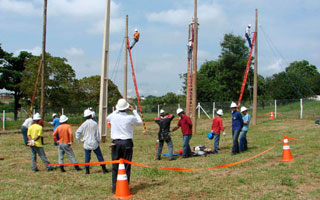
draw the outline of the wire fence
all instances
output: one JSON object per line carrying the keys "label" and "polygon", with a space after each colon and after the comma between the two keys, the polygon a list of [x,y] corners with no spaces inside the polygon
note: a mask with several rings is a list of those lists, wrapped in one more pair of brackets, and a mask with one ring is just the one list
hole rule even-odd
{"label": "wire fence", "polygon": [[[282,100],[262,101],[258,101],[257,110],[257,118],[267,118],[271,116],[271,112],[275,119],[291,120],[292,119],[306,119],[315,120],[320,119],[320,101],[315,99],[280,99]],[[56,113],[60,115],[64,114],[68,116],[70,124],[79,124],[84,121],[83,112],[88,107],[77,107],[55,108],[45,107],[46,114],[43,119],[48,122],[52,120],[52,114]],[[217,114],[215,114],[218,109],[223,109],[225,117],[231,115],[231,111],[230,107],[231,101],[227,101],[223,102],[199,102],[197,105],[197,117],[211,119]],[[166,113],[171,113],[175,115],[177,108],[181,108],[185,109],[185,104],[181,104],[177,103],[173,104],[144,105],[142,101],[142,110],[146,121],[153,121],[159,114],[160,109],[164,109]],[[13,110],[3,110],[1,116],[1,121],[0,126],[4,129],[19,129],[24,120],[27,118],[28,108],[22,108],[18,114],[18,121],[13,120]],[[241,106],[246,106],[250,114],[252,114],[252,102],[243,102]],[[109,106],[108,113],[110,113],[115,109],[113,106]],[[96,117],[98,117],[98,107],[92,108],[96,113]],[[35,112],[40,112],[37,108],[32,111]],[[137,105],[133,104],[138,109]]]}

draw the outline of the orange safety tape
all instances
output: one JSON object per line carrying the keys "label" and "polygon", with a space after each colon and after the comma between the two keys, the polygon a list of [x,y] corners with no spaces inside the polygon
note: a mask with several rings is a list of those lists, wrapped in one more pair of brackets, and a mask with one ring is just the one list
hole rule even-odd
{"label": "orange safety tape", "polygon": [[[276,143],[276,144],[262,152],[246,159],[236,162],[212,167],[208,168],[193,169],[191,168],[167,168],[155,167],[148,165],[138,163],[122,159],[124,163],[125,163],[138,166],[140,167],[151,168],[156,168],[164,170],[175,171],[199,171],[204,170],[217,169],[229,167],[240,164],[244,162],[246,162],[262,155],[266,153],[274,148],[283,142],[284,139],[282,139],[282,140]],[[67,164],[54,164],[36,163],[37,164],[48,165],[61,166],[59,165],[68,166],[94,165],[113,164],[119,164],[120,162],[120,160],[115,160],[111,161],[97,162],[87,163]],[[284,137],[291,140],[299,140],[294,138],[286,136]]]}

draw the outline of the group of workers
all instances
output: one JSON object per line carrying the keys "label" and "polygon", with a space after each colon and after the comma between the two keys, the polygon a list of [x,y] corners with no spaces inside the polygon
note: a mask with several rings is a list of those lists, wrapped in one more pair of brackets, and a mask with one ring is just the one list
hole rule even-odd
{"label": "group of workers", "polygon": [[[170,131],[170,124],[174,116],[165,112],[164,110],[160,110],[160,116],[155,118],[155,122],[159,125],[158,140],[158,150],[156,156],[156,160],[160,160],[164,142],[166,142],[168,146],[169,154],[169,160],[176,160],[173,156],[173,145],[170,133],[176,130],[180,127],[183,135],[183,141],[182,158],[186,158],[193,155],[191,151],[189,143],[192,136],[192,124],[191,120],[189,116],[185,115],[184,110],[180,108],[176,110],[180,118],[177,126]],[[249,129],[250,116],[246,107],[241,107],[240,112],[236,110],[238,107],[236,103],[232,102],[230,107],[232,110],[232,138],[233,140],[232,155],[245,151],[248,149],[246,136]],[[213,118],[211,129],[210,133],[208,135],[209,139],[214,139],[213,149],[212,153],[217,155],[219,148],[220,135],[221,131],[225,137],[226,134],[224,130],[222,118],[224,110],[220,109],[216,111],[217,116]],[[240,142],[238,141],[240,136]]]}
{"label": "group of workers", "polygon": [[[133,154],[133,127],[142,124],[142,119],[134,108],[124,99],[119,99],[116,105],[116,110],[106,117],[107,121],[111,124],[111,154],[112,160],[118,160],[121,158],[131,161]],[[176,126],[170,130],[170,125],[175,116],[167,113],[163,110],[160,111],[160,116],[155,118],[155,122],[159,125],[158,140],[158,147],[156,156],[156,160],[160,160],[164,142],[167,143],[169,150],[169,160],[175,160],[173,153],[173,145],[170,133],[175,131],[181,127],[183,141],[182,158],[187,158],[193,156],[189,143],[192,137],[192,123],[190,117],[186,115],[183,109],[178,108],[176,113],[180,117]],[[84,143],[85,163],[90,163],[92,150],[96,155],[99,162],[103,162],[104,160],[100,147],[101,139],[97,123],[94,119],[95,115],[94,110],[86,109],[83,116],[85,120],[75,132],[76,140]],[[36,164],[38,154],[42,161],[46,164],[47,170],[51,171],[55,169],[48,160],[45,153],[41,139],[43,136],[43,128],[40,121],[43,121],[39,113],[35,113],[32,118],[26,119],[21,128],[24,140],[25,142],[25,132],[27,139],[26,145],[30,146],[32,166],[33,171],[39,171]],[[61,172],[65,172],[64,157],[66,153],[70,161],[74,164],[78,163],[72,148],[73,140],[73,135],[71,125],[67,123],[69,118],[65,115],[57,116],[57,114],[52,114],[53,120],[54,130],[52,135],[55,145],[58,145],[58,153],[59,167]],[[232,155],[239,153],[248,149],[246,137],[250,120],[250,116],[245,107],[241,107],[241,112],[243,116],[237,110],[237,106],[233,101],[231,105],[232,113],[232,136],[233,140]],[[211,132],[214,136],[214,153],[218,153],[220,136],[221,131],[225,134],[222,119],[223,111],[219,109],[216,117],[212,120]],[[116,187],[118,168],[119,164],[112,164],[112,192],[115,193]],[[125,164],[128,183],[130,180],[131,164]],[[102,164],[101,167],[103,173],[107,173],[106,165]],[[85,165],[86,174],[90,174],[90,170],[89,165]],[[75,169],[78,171],[82,170],[78,165],[74,165]],[[133,115],[127,113],[132,111]],[[240,135],[240,145],[238,141]]]}

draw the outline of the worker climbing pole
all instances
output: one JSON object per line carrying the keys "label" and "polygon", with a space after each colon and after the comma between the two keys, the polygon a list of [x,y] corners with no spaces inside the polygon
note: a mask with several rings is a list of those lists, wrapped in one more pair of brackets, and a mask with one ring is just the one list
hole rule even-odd
{"label": "worker climbing pole", "polygon": [[[132,72],[132,76],[135,88],[138,104],[138,105],[140,112],[143,123],[144,131],[145,135],[147,132],[146,126],[143,114],[141,105],[140,100],[137,84],[136,78],[135,75],[133,63],[131,51],[131,48],[128,48],[130,59]],[[130,47],[129,36],[127,40],[128,47]]]}
{"label": "worker climbing pole", "polygon": [[246,70],[245,72],[243,81],[241,89],[239,98],[238,103],[238,109],[241,103],[245,87],[247,80],[248,75],[251,63],[252,54],[254,45],[255,45],[256,32],[255,31],[253,36],[251,48],[248,60]]}
{"label": "worker climbing pole", "polygon": [[189,25],[187,50],[187,61],[188,65],[187,74],[187,91],[186,108],[186,113],[189,117],[190,115],[192,98],[192,57],[193,39],[194,30],[193,27],[193,23],[189,24]]}

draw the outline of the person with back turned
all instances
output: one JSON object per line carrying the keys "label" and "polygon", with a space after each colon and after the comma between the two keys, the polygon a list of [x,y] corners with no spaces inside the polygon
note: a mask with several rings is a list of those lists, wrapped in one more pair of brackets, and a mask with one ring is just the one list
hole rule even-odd
{"label": "person with back turned", "polygon": [[[133,106],[129,105],[125,99],[119,99],[116,105],[116,110],[107,117],[107,121],[111,123],[112,155],[112,160],[118,160],[121,158],[131,161],[133,154],[133,127],[142,124],[142,119],[134,108]],[[116,190],[116,186],[118,171],[119,164],[112,164],[112,191],[114,194]],[[128,182],[129,184],[130,180],[131,164],[125,164],[125,168],[127,176]],[[126,111],[132,111],[133,115],[128,115]]]}

